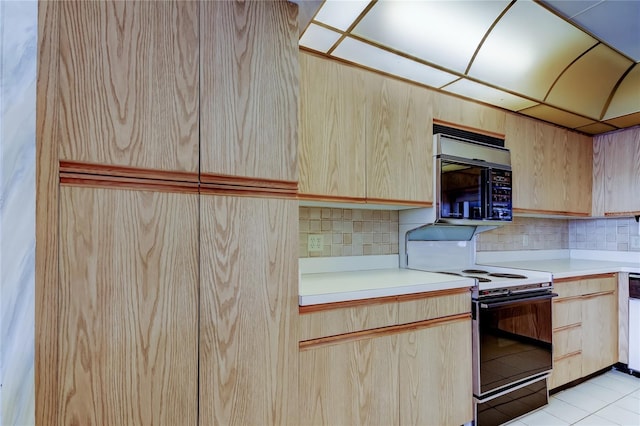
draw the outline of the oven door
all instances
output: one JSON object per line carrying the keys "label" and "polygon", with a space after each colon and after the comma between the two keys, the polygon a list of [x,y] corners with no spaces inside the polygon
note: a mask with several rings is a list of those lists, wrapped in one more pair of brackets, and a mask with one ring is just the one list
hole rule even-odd
{"label": "oven door", "polygon": [[557,296],[550,291],[496,297],[474,301],[473,312],[473,351],[474,373],[474,395],[480,398],[526,381],[549,373],[552,368],[552,297]]}

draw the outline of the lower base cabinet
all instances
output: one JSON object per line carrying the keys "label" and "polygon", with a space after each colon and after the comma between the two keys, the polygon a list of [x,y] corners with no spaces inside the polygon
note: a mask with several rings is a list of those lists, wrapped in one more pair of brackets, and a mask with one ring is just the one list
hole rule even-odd
{"label": "lower base cabinet", "polygon": [[555,289],[559,296],[553,303],[553,333],[554,361],[553,372],[549,379],[549,388],[552,389],[586,376],[616,363],[618,359],[618,316],[616,288],[618,283],[614,274],[608,274],[589,278],[561,280],[554,282]]}
{"label": "lower base cabinet", "polygon": [[447,317],[354,332],[301,342],[299,356],[299,380],[300,424],[307,425],[460,425],[472,420],[471,315],[458,315]]}

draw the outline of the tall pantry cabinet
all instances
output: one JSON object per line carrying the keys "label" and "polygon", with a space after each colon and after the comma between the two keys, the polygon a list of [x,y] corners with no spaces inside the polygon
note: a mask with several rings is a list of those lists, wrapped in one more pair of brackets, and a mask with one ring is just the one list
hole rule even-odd
{"label": "tall pantry cabinet", "polygon": [[39,3],[39,49],[37,134],[36,363],[36,424],[297,424],[297,117],[298,87],[297,6],[286,2],[212,2],[81,1]]}

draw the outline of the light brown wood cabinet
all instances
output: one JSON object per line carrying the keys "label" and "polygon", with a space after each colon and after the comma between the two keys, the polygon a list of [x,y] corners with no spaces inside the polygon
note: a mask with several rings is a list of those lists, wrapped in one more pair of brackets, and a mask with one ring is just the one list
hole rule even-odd
{"label": "light brown wood cabinet", "polygon": [[640,215],[640,199],[638,195],[640,186],[640,129],[634,128],[626,130],[594,137],[593,170],[594,187],[593,216],[625,216]]}
{"label": "light brown wood cabinet", "polygon": [[142,1],[120,2],[70,2],[60,2],[59,35],[59,61],[60,65],[59,96],[60,131],[59,150],[60,160],[116,166],[197,173],[199,165],[198,151],[199,105],[198,3],[186,1],[148,2]]}
{"label": "light brown wood cabinet", "polygon": [[200,201],[200,269],[202,277],[200,283],[200,318],[199,325],[200,347],[199,365],[200,401],[200,424],[270,424],[274,425],[297,424],[297,361],[298,351],[297,314],[298,280],[296,251],[298,241],[297,222],[298,204],[296,200],[290,200],[202,195]]}
{"label": "light brown wood cabinet", "polygon": [[50,365],[47,374],[56,374],[59,379],[56,416],[41,424],[72,424],[95,425],[118,424],[197,424],[198,358],[198,195],[111,189],[62,187],[60,195],[60,235],[58,363]]}
{"label": "light brown wood cabinet", "polygon": [[300,148],[300,198],[309,200],[406,205],[430,205],[433,201],[432,117],[431,92],[424,88],[301,52]]}
{"label": "light brown wood cabinet", "polygon": [[553,347],[554,365],[548,388],[552,389],[580,378],[612,365],[618,361],[618,333],[617,280],[614,274],[600,276],[554,280],[554,287],[559,296],[553,300]]}
{"label": "light brown wood cabinet", "polygon": [[201,117],[200,138],[201,174],[238,176],[286,181],[298,181],[297,144],[288,142],[297,140],[297,124],[292,124],[298,114],[298,52],[297,5],[283,1],[251,2],[233,2],[201,1],[199,5],[200,21],[200,97]]}
{"label": "light brown wood cabinet", "polygon": [[571,216],[589,216],[591,212],[592,170],[591,166],[593,149],[592,138],[531,119],[513,114],[507,114],[505,143],[511,152],[513,175],[513,208],[515,213],[526,214],[541,214]]}
{"label": "light brown wood cabinet", "polygon": [[[326,308],[301,313],[301,336],[299,364],[300,424],[368,424],[377,425],[422,424],[464,424],[472,419],[472,398],[470,293],[465,291],[447,295],[386,298],[388,303],[362,303],[349,307]],[[330,327],[324,335],[317,333],[327,321],[335,323],[344,322],[352,324],[342,329]],[[418,307],[425,308],[420,317],[413,316]],[[410,312],[406,318],[401,317],[404,310]],[[330,321],[333,315],[339,321]]]}
{"label": "light brown wood cabinet", "polygon": [[112,1],[93,2],[48,2],[39,4],[39,69],[46,69],[38,83],[38,229],[46,238],[38,237],[36,336],[36,423],[44,425],[118,425],[122,424],[201,425],[224,424],[297,425],[298,291],[297,111],[298,105],[298,52],[297,5],[287,2]]}

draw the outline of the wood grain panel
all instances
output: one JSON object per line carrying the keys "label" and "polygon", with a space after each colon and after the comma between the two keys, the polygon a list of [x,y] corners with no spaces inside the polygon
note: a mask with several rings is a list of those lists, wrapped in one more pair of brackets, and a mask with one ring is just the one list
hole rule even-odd
{"label": "wood grain panel", "polygon": [[640,188],[640,128],[636,127],[629,130],[596,136],[595,140],[604,143],[605,157],[605,213],[627,212],[634,214],[640,214],[640,197],[638,197],[638,188]]}
{"label": "wood grain panel", "polygon": [[553,389],[557,387],[582,377],[582,354],[579,352],[569,356],[553,361],[553,370],[548,380],[548,385],[549,389]]}
{"label": "wood grain panel", "polygon": [[464,424],[473,420],[472,403],[471,320],[467,319],[400,335],[399,351],[400,391],[400,424],[425,425],[453,425]]}
{"label": "wood grain panel", "polygon": [[505,140],[505,145],[511,152],[511,158],[513,173],[513,205],[514,209],[534,210],[539,209],[544,196],[543,179],[542,175],[543,169],[542,157],[536,154],[540,149],[539,143],[540,139],[537,134],[538,128],[534,120],[508,113],[506,117]]}
{"label": "wood grain panel", "polygon": [[422,88],[397,80],[367,72],[365,79],[368,95],[365,125],[366,153],[366,198],[403,200],[429,203],[433,202],[433,171],[432,92]]}
{"label": "wood grain panel", "polygon": [[430,319],[471,312],[471,292],[468,291],[464,293],[435,297],[426,297],[421,299],[408,301],[399,303],[398,310],[398,323],[401,324]]}
{"label": "wood grain panel", "polygon": [[434,119],[451,123],[471,129],[478,129],[482,132],[487,132],[495,134],[504,135],[506,130],[506,121],[507,115],[504,110],[492,107],[475,102],[470,101],[448,94],[437,92],[433,92],[433,115]]}
{"label": "wood grain panel", "polygon": [[582,302],[580,297],[567,299],[557,299],[553,301],[552,308],[552,316],[553,328],[555,329],[572,325],[580,324],[582,321]]}
{"label": "wood grain panel", "polygon": [[199,83],[198,68],[198,3],[190,1],[137,2],[101,1],[97,2],[62,2],[60,41],[61,72],[60,77],[60,120],[63,133],[60,142],[60,158],[66,160],[154,169],[198,172]]}
{"label": "wood grain panel", "polygon": [[300,136],[299,147],[300,193],[365,199],[366,194],[365,177],[365,134],[366,94],[365,77],[368,72],[304,53],[300,53]]}
{"label": "wood grain panel", "polygon": [[553,353],[554,359],[562,357],[574,352],[581,351],[582,345],[582,329],[580,324],[575,324],[575,325],[559,330],[553,332]]}
{"label": "wood grain panel", "polygon": [[618,360],[618,324],[617,295],[613,292],[606,295],[586,298],[583,301],[582,321],[583,325],[582,348],[582,375],[585,376],[601,369],[615,364]]}
{"label": "wood grain panel", "polygon": [[60,388],[58,424],[104,425],[109,424],[197,424],[197,359],[198,235],[198,196],[194,195],[63,187],[61,191],[60,216],[60,325],[59,332]]}
{"label": "wood grain panel", "polygon": [[596,217],[600,217],[604,216],[605,210],[605,144],[603,140],[597,136],[593,138],[593,144],[592,187],[592,215]]}
{"label": "wood grain panel", "polygon": [[300,315],[299,341],[307,340],[331,336],[394,325],[398,323],[398,305],[396,301],[387,303],[366,305],[355,307],[349,307],[338,309],[327,310]]}
{"label": "wood grain panel", "polygon": [[375,425],[386,426],[397,425],[399,421],[398,404],[399,391],[398,372],[398,336],[382,336],[303,351],[299,353],[300,373],[299,379],[300,399],[300,424],[307,425]]}
{"label": "wood grain panel", "polygon": [[201,242],[200,259],[201,265],[200,342],[200,422],[207,425],[226,424],[269,425],[299,424],[297,415],[298,291],[297,253],[298,249],[298,204],[295,200],[261,199],[242,197],[204,196],[200,199],[201,223]]}
{"label": "wood grain panel", "polygon": [[36,234],[35,261],[35,420],[37,425],[52,425],[56,423],[58,410],[58,314],[57,299],[59,290],[58,281],[58,252],[59,220],[58,154],[59,112],[58,103],[59,53],[58,48],[60,2],[38,2],[38,53],[36,99]]}
{"label": "wood grain panel", "polygon": [[202,113],[201,128],[201,169],[203,173],[256,177],[294,181],[298,180],[297,159],[298,129],[298,46],[297,5],[283,1],[251,2],[229,1],[200,2],[201,78],[200,100]]}
{"label": "wood grain panel", "polygon": [[592,211],[593,173],[593,139],[591,137],[574,132],[565,130],[567,134],[566,145],[566,155],[564,161],[565,202],[564,205],[565,210],[576,213],[583,213],[586,215],[590,215]]}

